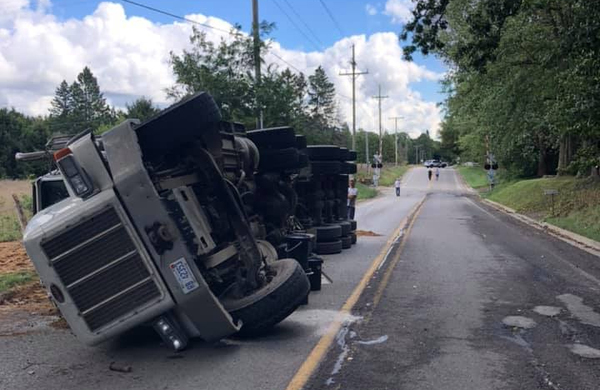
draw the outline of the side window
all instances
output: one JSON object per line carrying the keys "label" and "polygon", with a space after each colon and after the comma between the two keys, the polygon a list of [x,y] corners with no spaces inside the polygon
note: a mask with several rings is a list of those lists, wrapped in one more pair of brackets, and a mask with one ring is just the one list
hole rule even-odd
{"label": "side window", "polygon": [[67,189],[63,180],[55,180],[47,181],[41,180],[39,183],[38,188],[40,200],[40,210],[44,209],[69,197]]}

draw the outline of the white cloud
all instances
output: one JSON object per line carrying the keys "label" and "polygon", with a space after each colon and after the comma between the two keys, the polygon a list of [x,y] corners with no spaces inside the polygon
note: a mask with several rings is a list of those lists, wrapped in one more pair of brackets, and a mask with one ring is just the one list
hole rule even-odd
{"label": "white cloud", "polygon": [[413,4],[412,0],[388,0],[385,5],[385,14],[392,17],[392,22],[395,23],[402,24],[407,22],[411,20],[412,14]]}
{"label": "white cloud", "polygon": [[[374,34],[368,37],[361,35],[344,38],[322,52],[307,53],[283,49],[278,43],[273,43],[273,52],[302,70],[312,72],[319,64],[323,67],[334,84],[339,97],[338,101],[340,116],[351,125],[352,111],[351,99],[352,93],[351,78],[338,74],[350,70],[351,45],[355,45],[356,61],[360,70],[368,70],[369,74],[358,77],[356,82],[357,118],[357,127],[372,130],[378,129],[378,120],[377,101],[373,98],[378,92],[378,84],[382,85],[382,94],[390,97],[382,101],[382,127],[393,130],[393,123],[386,118],[393,116],[405,116],[399,123],[399,130],[408,132],[414,136],[418,136],[422,130],[429,129],[435,134],[438,130],[441,114],[435,102],[424,101],[418,92],[411,89],[411,83],[423,81],[438,81],[442,76],[414,63],[402,60],[402,51],[396,34],[392,32]],[[276,58],[266,57],[276,63]]]}
{"label": "white cloud", "polygon": [[[46,115],[55,89],[62,80],[72,81],[85,65],[90,66],[110,104],[121,106],[144,94],[163,106],[169,103],[164,91],[175,82],[169,63],[169,51],[178,53],[188,46],[191,24],[176,22],[161,25],[144,18],[126,15],[120,4],[106,2],[99,4],[94,13],[83,18],[61,21],[39,8],[32,11],[24,0],[23,5],[16,9],[8,26],[0,24],[0,107],[13,106],[18,110],[37,115]],[[272,52],[307,74],[312,73],[318,65],[322,65],[335,86],[339,96],[338,104],[341,120],[351,123],[351,78],[339,76],[339,71],[348,71],[352,44],[355,44],[357,64],[361,70],[369,69],[368,75],[358,77],[356,90],[357,106],[357,126],[374,131],[377,127],[377,103],[370,97],[377,94],[377,85],[381,83],[383,94],[390,96],[382,102],[385,129],[392,129],[394,124],[386,118],[401,115],[406,118],[399,123],[400,129],[418,135],[421,130],[428,129],[436,133],[442,115],[435,103],[424,101],[419,94],[411,88],[411,83],[439,79],[440,75],[414,63],[404,61],[396,33],[390,32],[347,37],[321,52],[305,52],[284,49],[277,41],[272,44]],[[224,20],[202,15],[187,15],[192,19],[226,30],[232,25]],[[206,30],[208,39],[216,41],[227,35],[215,30]],[[272,55],[267,54],[266,62],[288,67]]]}
{"label": "white cloud", "polygon": [[365,9],[368,15],[373,16],[377,14],[377,9],[374,5],[367,3],[365,7]]}

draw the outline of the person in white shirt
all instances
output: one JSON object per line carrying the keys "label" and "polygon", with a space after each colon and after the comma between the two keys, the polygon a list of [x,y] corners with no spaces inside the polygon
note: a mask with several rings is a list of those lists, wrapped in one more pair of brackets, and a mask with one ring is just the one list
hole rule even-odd
{"label": "person in white shirt", "polygon": [[394,183],[395,190],[396,192],[396,196],[399,197],[400,195],[400,187],[401,183],[400,178],[397,178],[395,182]]}
{"label": "person in white shirt", "polygon": [[358,190],[355,186],[355,181],[356,180],[352,179],[349,181],[348,194],[348,204],[347,202],[348,210],[348,219],[354,219],[355,211],[355,205],[358,192]]}
{"label": "person in white shirt", "polygon": [[439,167],[437,167],[435,173],[436,177],[436,181],[440,179],[439,178],[440,172]]}

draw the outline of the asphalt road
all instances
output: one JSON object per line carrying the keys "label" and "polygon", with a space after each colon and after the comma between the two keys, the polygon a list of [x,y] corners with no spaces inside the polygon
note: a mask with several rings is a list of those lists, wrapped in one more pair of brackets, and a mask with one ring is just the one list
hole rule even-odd
{"label": "asphalt road", "polygon": [[[333,282],[324,285],[322,291],[311,294],[310,304],[293,314],[269,335],[259,339],[229,339],[213,345],[196,340],[188,350],[179,354],[170,353],[153,335],[136,332],[94,348],[81,345],[68,331],[39,326],[17,335],[0,335],[0,389],[284,389],[307,362],[316,363],[313,347],[322,345],[335,318],[375,259],[384,259],[351,312],[346,315],[331,347],[316,357],[322,359],[304,389],[407,389],[411,390],[526,389],[600,389],[600,310],[595,311],[600,304],[600,259],[530,228],[477,202],[461,183],[453,169],[442,169],[440,180],[428,182],[424,168],[410,170],[403,182],[401,198],[397,198],[389,188],[378,198],[361,203],[357,209],[358,228],[378,235],[360,237],[358,245],[340,255],[327,256],[324,269]],[[424,202],[399,240],[392,236],[402,220],[425,197]],[[132,367],[131,373],[109,371],[110,363]]]}
{"label": "asphalt road", "polygon": [[427,187],[428,196],[402,240],[394,246],[384,268],[374,279],[353,310],[355,322],[348,322],[337,334],[335,343],[305,388],[310,389],[363,389],[456,390],[509,389],[600,390],[600,259],[520,223],[479,203],[465,192],[452,170],[443,170],[439,182],[426,183],[424,168],[413,170],[412,187]]}
{"label": "asphalt road", "polygon": [[[284,389],[328,328],[371,264],[384,248],[390,237],[410,210],[424,197],[427,189],[421,178],[408,173],[401,198],[394,197],[392,189],[385,189],[382,196],[359,204],[356,215],[359,229],[373,232],[377,236],[360,236],[355,247],[338,255],[325,257],[324,271],[331,280],[320,292],[311,293],[309,305],[303,307],[275,328],[272,333],[259,339],[227,339],[213,345],[197,340],[186,351],[173,355],[152,333],[137,331],[96,347],[83,346],[68,330],[53,329],[33,318],[29,320],[20,316],[20,327],[7,332],[0,329],[0,389],[35,389],[60,390],[83,389],[209,389],[213,390],[260,389]],[[108,370],[113,361],[116,366],[133,368],[130,374]]]}

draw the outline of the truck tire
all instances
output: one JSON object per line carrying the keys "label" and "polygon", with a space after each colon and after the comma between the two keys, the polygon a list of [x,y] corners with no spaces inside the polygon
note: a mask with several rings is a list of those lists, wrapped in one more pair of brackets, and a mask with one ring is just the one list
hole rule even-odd
{"label": "truck tire", "polygon": [[341,173],[341,163],[338,161],[311,161],[311,170],[313,174],[330,175],[335,175]]}
{"label": "truck tire", "polygon": [[[205,92],[200,92],[173,105],[135,128],[140,146],[144,153],[144,157],[152,160],[156,159],[160,160],[165,155],[186,145],[198,138],[199,132],[205,142],[209,139],[218,136],[218,125],[221,119],[219,107],[211,96]],[[165,128],[169,129],[171,136],[165,137]],[[193,121],[193,126],[190,126],[191,121]],[[221,141],[219,136],[219,146]]]}
{"label": "truck tire", "polygon": [[351,223],[348,221],[343,221],[336,223],[336,224],[341,226],[342,234],[342,236],[347,236],[351,231]]}
{"label": "truck tire", "polygon": [[307,148],[307,141],[305,136],[303,135],[296,135],[295,137],[296,141],[296,145],[295,143],[296,148],[300,149],[304,149]]}
{"label": "truck tire", "polygon": [[346,235],[341,237],[342,249],[347,249],[351,248],[352,244],[352,239],[350,235]]}
{"label": "truck tire", "polygon": [[349,151],[348,149],[344,147],[340,147],[339,156],[339,160],[342,161],[348,161],[349,159]]}
{"label": "truck tire", "polygon": [[340,147],[332,145],[312,145],[307,147],[307,152],[311,160],[328,161],[339,161],[340,157]]}
{"label": "truck tire", "polygon": [[355,231],[357,228],[357,221],[355,220],[351,220],[347,221],[350,222],[351,226],[351,231]]}
{"label": "truck tire", "polygon": [[340,253],[342,250],[342,242],[339,238],[338,240],[326,242],[317,242],[315,250],[316,253],[320,255],[335,254]]}
{"label": "truck tire", "polygon": [[222,304],[231,315],[234,321],[241,320],[243,324],[238,334],[245,336],[260,334],[268,330],[291,314],[299,306],[305,301],[310,291],[310,284],[308,278],[299,263],[293,259],[280,259],[269,266],[277,272],[270,282],[247,297],[235,300],[223,299]]}
{"label": "truck tire", "polygon": [[342,162],[341,171],[344,174],[355,174],[357,171],[357,165],[354,163],[346,162]]}
{"label": "truck tire", "polygon": [[249,131],[245,134],[250,140],[254,142],[259,149],[271,149],[290,148],[296,146],[296,137],[293,128],[289,127],[278,127],[276,128],[271,128]]}
{"label": "truck tire", "polygon": [[355,232],[351,232],[350,235],[351,239],[351,243],[352,245],[356,244],[357,240],[357,236]]}
{"label": "truck tire", "polygon": [[348,155],[348,161],[356,161],[357,159],[357,152],[354,150],[349,150]]}
{"label": "truck tire", "polygon": [[284,169],[291,169],[300,167],[300,154],[296,148],[284,148],[286,149],[263,150],[260,153],[259,171],[278,171]]}
{"label": "truck tire", "polygon": [[315,233],[317,242],[322,241],[330,241],[339,239],[342,235],[342,226],[335,224],[331,224],[333,225],[317,226],[315,229]]}

